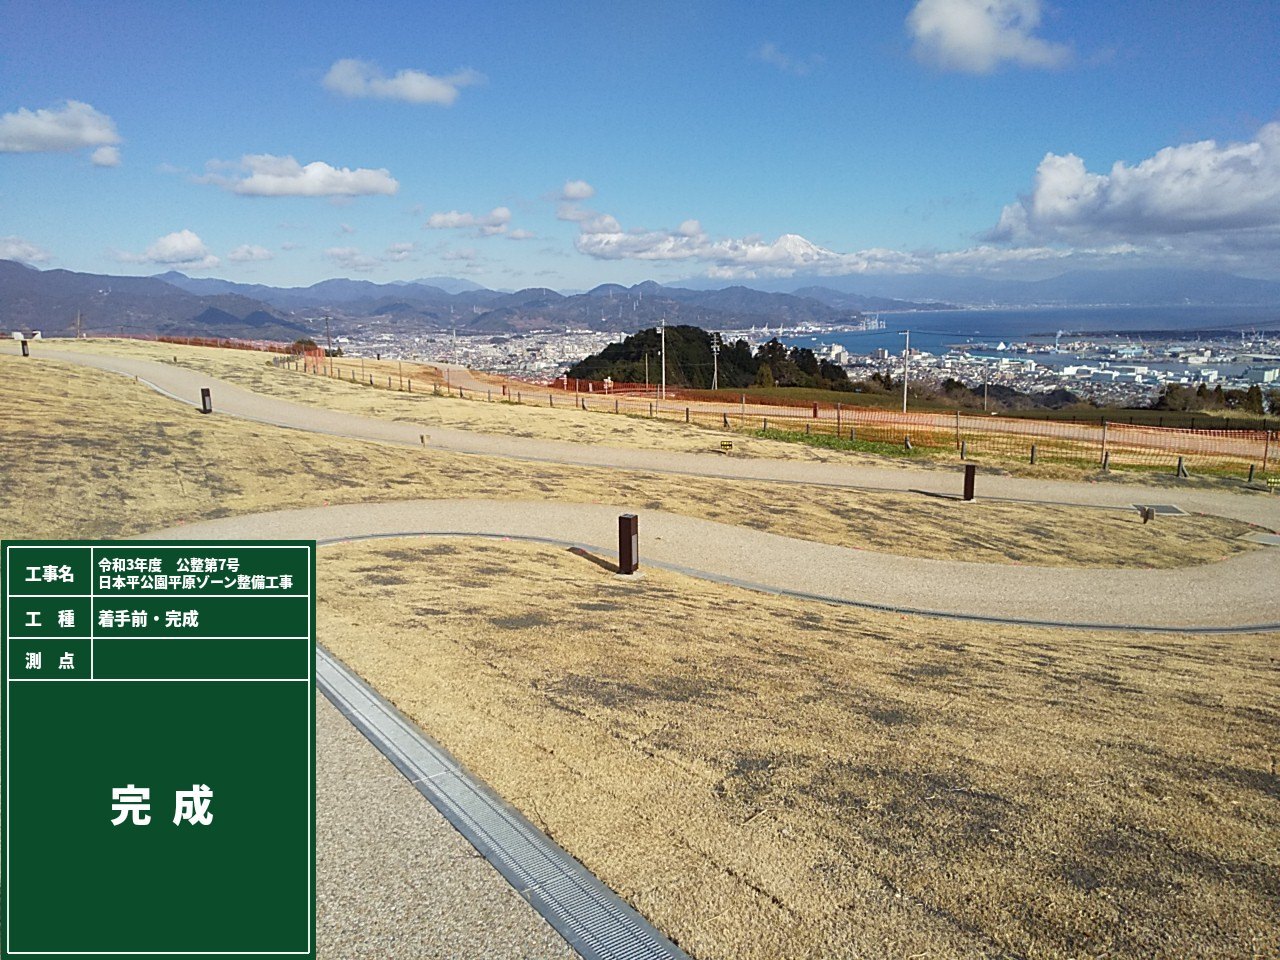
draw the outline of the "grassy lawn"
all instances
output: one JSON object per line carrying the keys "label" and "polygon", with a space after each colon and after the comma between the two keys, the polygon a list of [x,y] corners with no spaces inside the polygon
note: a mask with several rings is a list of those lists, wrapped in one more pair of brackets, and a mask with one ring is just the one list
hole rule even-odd
{"label": "grassy lawn", "polygon": [[[500,386],[494,386],[492,403],[468,388],[467,399],[435,394],[443,377],[430,365],[345,357],[334,360],[345,379],[336,379],[274,367],[265,353],[127,340],[100,339],[80,341],[48,341],[51,348],[121,355],[177,364],[224,379],[264,395],[355,414],[520,438],[562,440],[596,445],[693,453],[717,452],[726,432],[720,428],[719,415],[704,415],[705,425],[683,423],[678,399],[667,402],[663,420],[630,413],[612,417],[608,398],[597,394],[587,400],[591,414],[575,409],[572,397],[560,396],[554,408],[532,403],[526,394],[524,405],[502,401]],[[899,446],[895,452],[845,444],[814,443],[788,431],[738,432],[730,411],[735,454],[759,458],[856,464],[884,464],[883,455],[892,456],[906,469],[959,463],[955,447],[919,447],[908,461]],[[1029,464],[1024,454],[1011,455],[997,437],[970,443],[969,458],[1014,475],[1036,478],[1152,482],[1167,468],[1140,466],[1123,456],[1114,456],[1111,473],[1102,473],[1093,458],[1055,457],[1042,448],[1038,465]],[[1196,462],[1185,485],[1236,487],[1244,469],[1238,465],[1211,469]],[[898,402],[887,395],[856,395],[819,391],[822,402],[879,396],[890,409]],[[754,394],[757,403],[777,403],[788,387]],[[703,392],[708,398],[738,402],[738,391]],[[399,390],[402,377],[413,381],[413,393]],[[935,404],[937,412],[952,412],[952,407]],[[371,374],[377,388],[367,385]],[[349,380],[352,370],[360,380]],[[385,389],[389,377],[394,389]]]}
{"label": "grassy lawn", "polygon": [[1280,782],[1276,773],[1280,688],[1275,635],[1199,638],[1017,628],[878,614],[757,594],[648,569],[640,581],[625,581],[573,553],[519,544],[423,538],[328,548],[320,555],[320,640],[697,958],[846,957],[1274,957],[1280,921]]}
{"label": "grassy lawn", "polygon": [[[1277,636],[1180,637],[1041,630],[898,616],[778,598],[647,569],[641,580],[621,580],[585,557],[525,544],[420,539],[328,548],[320,556],[319,638],[697,958],[867,956],[1274,956],[1280,917]],[[1143,527],[1135,514],[979,502],[960,509],[934,498],[580,469],[405,448],[310,434],[198,413],[124,377],[51,361],[0,356],[5,399],[0,424],[0,537],[115,537],[212,517],[327,503],[453,497],[619,503],[755,526],[778,533],[916,555],[1068,565],[1131,566],[1209,562],[1240,548],[1243,525],[1197,516]]]}
{"label": "grassy lawn", "polygon": [[68,364],[0,356],[6,399],[14,401],[0,421],[0,441],[24,455],[0,459],[0,534],[6,537],[116,537],[214,517],[328,504],[411,499],[483,498],[617,504],[640,510],[661,510],[756,528],[788,536],[921,557],[956,557],[999,563],[1121,567],[1178,566],[1208,562],[1254,547],[1238,538],[1250,528],[1236,521],[1201,516],[1144,526],[1136,513],[982,501],[959,509],[946,501],[909,494],[654,475],[460,455],[309,434],[231,418],[205,417],[124,377]]}

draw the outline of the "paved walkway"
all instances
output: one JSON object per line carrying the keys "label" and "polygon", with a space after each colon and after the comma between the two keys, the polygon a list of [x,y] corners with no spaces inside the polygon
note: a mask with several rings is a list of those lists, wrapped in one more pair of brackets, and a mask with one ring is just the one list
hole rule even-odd
{"label": "paved walkway", "polygon": [[[64,351],[39,343],[37,357],[60,360],[141,378],[174,397],[198,406],[201,387],[211,387],[215,412],[312,432],[373,440],[417,447],[424,433],[432,449],[576,465],[712,477],[958,495],[963,483],[959,469],[773,460],[615,447],[486,434],[448,428],[374,419],[261,395],[180,366],[138,359]],[[1127,507],[1135,502],[1176,502],[1185,510],[1234,518],[1275,530],[1280,529],[1280,497],[1189,488],[1174,491],[1125,483],[1087,483],[986,475],[979,471],[978,496],[1093,506]],[[17,353],[17,344],[0,342],[0,352]]]}
{"label": "paved walkway", "polygon": [[328,960],[438,958],[570,958],[578,955],[364,736],[322,696],[317,695],[317,799],[317,956]]}
{"label": "paved walkway", "polygon": [[[1022,622],[1183,629],[1268,628],[1280,625],[1280,593],[1268,589],[1278,555],[1272,548],[1256,550],[1219,563],[1174,570],[1100,570],[998,565],[911,558],[804,541],[689,517],[647,512],[642,515],[642,557],[698,575],[857,603],[926,612]],[[607,553],[615,544],[616,516],[634,506],[458,500],[362,504],[222,519],[162,532],[158,536],[263,537],[325,539],[401,533],[448,533],[550,538]],[[954,494],[959,486],[959,471],[775,461],[604,447],[429,428],[432,446],[458,452],[703,476]],[[40,349],[40,355],[136,376],[181,399],[196,404],[202,386],[212,387],[215,412],[316,432],[416,446],[426,427],[357,416],[260,395],[181,367],[141,360]],[[1201,490],[1156,491],[1127,484],[1074,483],[991,476],[981,478],[983,495],[1094,506],[1175,501],[1182,509],[1238,518],[1273,530],[1280,526],[1280,497]]]}
{"label": "paved walkway", "polygon": [[[1272,580],[1278,555],[1273,548],[1258,549],[1215,564],[1175,570],[1105,570],[996,565],[902,557],[798,540],[746,528],[656,511],[641,512],[641,563],[659,564],[699,576],[868,605],[1015,622],[1177,629],[1280,628],[1280,594],[1264,586]],[[201,522],[146,534],[146,538],[262,538],[336,540],[389,535],[446,534],[545,539],[607,555],[616,547],[617,515],[629,511],[626,504],[609,505],[475,500],[436,500],[356,504],[273,512]]]}

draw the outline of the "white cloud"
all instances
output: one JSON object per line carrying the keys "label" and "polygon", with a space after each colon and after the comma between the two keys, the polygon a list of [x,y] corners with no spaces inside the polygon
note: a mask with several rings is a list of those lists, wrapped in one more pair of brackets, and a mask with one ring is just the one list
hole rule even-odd
{"label": "white cloud", "polygon": [[479,259],[479,252],[474,248],[463,248],[454,250],[446,248],[438,254],[441,260],[455,262],[472,262]]}
{"label": "white cloud", "polygon": [[[792,276],[798,273],[829,276],[864,274],[895,274],[934,271],[957,273],[984,273],[1055,261],[1091,262],[1133,252],[1131,248],[1087,249],[1074,250],[1043,246],[1012,248],[987,245],[943,253],[915,253],[883,248],[871,248],[849,253],[831,251],[795,234],[786,234],[771,242],[759,237],[712,239],[695,220],[685,220],[675,231],[623,230],[615,218],[603,215],[583,226],[574,244],[580,252],[597,259],[705,263],[708,277],[729,280]],[[614,229],[601,229],[610,221]]]}
{"label": "white cloud", "polygon": [[556,215],[557,219],[569,222],[582,222],[597,216],[595,212],[585,208],[575,202],[562,202],[557,205]]}
{"label": "white cloud", "polygon": [[[399,184],[386,169],[340,168],[318,161],[302,165],[293,156],[244,155],[239,162],[208,161],[209,172],[196,178],[197,182],[214,184],[239,195],[270,196],[352,197],[366,195],[393,195],[399,190]],[[243,176],[228,176],[218,170],[238,171]]]}
{"label": "white cloud", "polygon": [[428,229],[472,229],[477,236],[492,236],[506,232],[511,219],[511,211],[503,205],[492,209],[488,214],[480,215],[454,210],[446,212],[438,212],[431,215],[424,226]]}
{"label": "white cloud", "polygon": [[[111,147],[122,142],[113,120],[86,103],[69,99],[61,108],[30,110],[23,108],[0,117],[0,152],[28,153],[33,152],[69,152],[92,147]],[[119,162],[117,150],[114,161]]]}
{"label": "white cloud", "polygon": [[507,232],[507,238],[511,240],[519,241],[535,239],[537,235],[533,232],[525,229],[517,229]]}
{"label": "white cloud", "polygon": [[783,72],[798,76],[806,76],[825,62],[825,58],[818,54],[814,53],[802,58],[796,58],[785,54],[774,42],[765,42],[753,54],[756,59],[773,66]]}
{"label": "white cloud", "polygon": [[402,262],[412,259],[413,255],[416,250],[416,244],[412,242],[392,243],[386,249],[382,259],[387,262]]}
{"label": "white cloud", "polygon": [[90,157],[91,161],[95,166],[104,167],[114,167],[119,165],[121,161],[121,156],[118,147],[114,146],[102,146],[93,151]]}
{"label": "white cloud", "polygon": [[373,98],[398,100],[411,103],[450,106],[456,101],[460,89],[483,82],[485,76],[473,70],[464,69],[447,76],[437,77],[418,70],[403,69],[388,78],[375,63],[351,59],[343,59],[335,62],[322,81],[324,86],[331,91],[350,98]]}
{"label": "white cloud", "polygon": [[227,253],[227,259],[234,262],[245,262],[266,261],[274,258],[274,254],[269,250],[261,246],[244,244]]}
{"label": "white cloud", "polygon": [[583,179],[566,180],[560,194],[560,199],[564,201],[576,202],[592,198],[596,192],[594,187]]}
{"label": "white cloud", "polygon": [[356,232],[356,228],[346,223],[342,223],[339,228],[341,234],[346,235],[352,234]]}
{"label": "white cloud", "polygon": [[141,254],[123,253],[117,255],[118,260],[128,263],[148,263],[187,270],[199,270],[217,267],[221,261],[209,252],[202,239],[188,228],[160,237]]}
{"label": "white cloud", "polygon": [[324,255],[342,269],[359,272],[370,272],[378,266],[378,261],[374,258],[363,253],[356,247],[336,247],[324,250]]}
{"label": "white cloud", "polygon": [[11,260],[29,264],[37,264],[47,262],[52,259],[52,255],[46,250],[16,235],[0,237],[0,259]]}
{"label": "white cloud", "polygon": [[972,73],[988,73],[1006,62],[1026,67],[1051,68],[1064,65],[1072,59],[1071,47],[1034,36],[1042,17],[1042,0],[919,0],[907,17],[907,27],[914,40],[913,50],[920,59],[944,69]]}
{"label": "white cloud", "polygon": [[1280,248],[1280,122],[1264,125],[1252,141],[1222,144],[1209,140],[1169,147],[1132,166],[1119,161],[1105,174],[1090,173],[1079,156],[1047,154],[1037,168],[1031,193],[1004,208],[997,225],[985,237],[990,241],[1014,243],[1056,242],[1072,244],[1099,244],[1161,240],[1186,249],[1197,242],[1215,245],[1232,242]]}
{"label": "white cloud", "polygon": [[280,244],[280,249],[284,251],[290,251],[303,248],[303,245],[299,243],[291,241],[287,241]]}

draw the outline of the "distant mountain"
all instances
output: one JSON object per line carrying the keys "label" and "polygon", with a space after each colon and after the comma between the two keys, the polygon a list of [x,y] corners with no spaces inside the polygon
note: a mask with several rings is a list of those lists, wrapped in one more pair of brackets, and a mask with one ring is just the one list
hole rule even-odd
{"label": "distant mountain", "polygon": [[474,291],[483,291],[487,289],[481,285],[466,279],[451,277],[431,277],[408,281],[392,281],[393,285],[404,284],[433,287],[437,288],[449,294],[455,294]]}
{"label": "distant mountain", "polygon": [[865,312],[919,310],[956,309],[955,304],[932,301],[922,303],[883,297],[867,296],[854,293],[842,292],[823,286],[810,286],[796,289],[792,295],[810,298],[840,309],[850,309]]}
{"label": "distant mountain", "polygon": [[898,299],[946,301],[971,306],[995,305],[1000,306],[1130,305],[1141,306],[1204,305],[1280,305],[1280,283],[1237,276],[1223,272],[1163,269],[1071,271],[1052,278],[1030,281],[948,276],[939,274],[869,275],[842,277],[796,277],[763,285],[798,292],[815,284],[837,292]]}
{"label": "distant mountain", "polygon": [[196,295],[157,278],[99,275],[60,270],[39,271],[13,261],[0,260],[0,328],[34,328],[52,336],[74,332],[76,314],[80,312],[85,333],[154,333],[291,340],[312,333],[307,325],[282,314],[258,300],[232,293]]}

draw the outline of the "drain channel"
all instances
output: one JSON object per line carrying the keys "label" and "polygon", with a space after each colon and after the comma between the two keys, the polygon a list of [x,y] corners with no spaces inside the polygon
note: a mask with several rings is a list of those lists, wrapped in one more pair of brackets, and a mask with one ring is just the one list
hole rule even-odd
{"label": "drain channel", "polygon": [[444,749],[430,739],[329,652],[317,645],[317,684],[324,694],[567,941],[585,960],[687,960],[687,956],[568,854],[479,781],[469,775]]}

